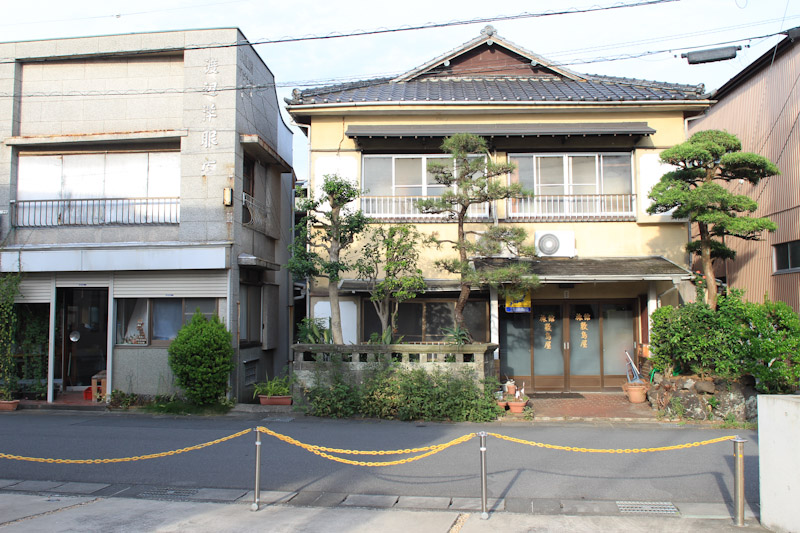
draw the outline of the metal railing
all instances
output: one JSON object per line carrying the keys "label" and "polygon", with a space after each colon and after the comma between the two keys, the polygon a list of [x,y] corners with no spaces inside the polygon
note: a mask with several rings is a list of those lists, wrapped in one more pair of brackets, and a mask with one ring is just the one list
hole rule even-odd
{"label": "metal railing", "polygon": [[254,197],[247,193],[243,193],[243,215],[242,222],[243,226],[251,228],[273,238],[280,238],[280,227],[274,215],[274,210],[270,204],[263,204],[257,201]]}
{"label": "metal railing", "polygon": [[114,225],[173,224],[180,223],[180,199],[173,197],[159,197],[157,198],[112,198],[45,200],[29,200],[12,202],[12,223],[17,227],[44,227]]}
{"label": "metal railing", "polygon": [[[417,206],[418,201],[433,197],[417,196],[361,196],[361,208],[365,215],[372,218],[385,219],[401,219],[421,221],[429,220],[434,221],[445,220],[449,218],[447,213],[437,214],[422,213]],[[467,216],[473,219],[487,219],[490,215],[490,207],[489,203],[471,205]]]}
{"label": "metal railing", "polygon": [[589,221],[602,220],[634,220],[636,215],[636,196],[632,194],[617,194],[613,195],[544,195],[528,196],[508,200],[508,218],[534,220],[585,220]]}

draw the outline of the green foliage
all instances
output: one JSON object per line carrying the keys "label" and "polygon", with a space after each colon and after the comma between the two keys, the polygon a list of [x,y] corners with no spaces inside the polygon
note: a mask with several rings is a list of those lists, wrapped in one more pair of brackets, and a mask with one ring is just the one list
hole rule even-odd
{"label": "green foliage", "polygon": [[730,380],[738,379],[745,375],[756,377],[756,388],[762,393],[788,393],[797,389],[800,381],[800,319],[787,304],[766,300],[762,305],[743,301],[741,292],[733,290],[727,295],[720,297],[716,312],[703,302],[686,304],[677,308],[666,306],[659,308],[652,316],[651,343],[652,363],[667,375],[675,368],[703,376],[712,375]]}
{"label": "green foliage", "polygon": [[295,376],[288,373],[282,377],[277,376],[267,381],[254,384],[254,391],[253,398],[257,398],[259,395],[272,396],[289,396],[291,393],[291,388],[295,380]]}
{"label": "green foliage", "polygon": [[18,381],[19,377],[17,373],[14,345],[17,321],[17,315],[15,309],[15,298],[18,293],[21,276],[18,272],[0,275],[0,400],[13,400],[18,387]]}
{"label": "green foliage", "polygon": [[756,218],[747,216],[758,208],[756,202],[747,195],[736,195],[714,181],[746,180],[755,185],[762,179],[779,174],[778,168],[766,158],[752,153],[741,153],[741,143],[735,136],[723,131],[708,130],[696,133],[685,142],[663,151],[660,157],[662,162],[677,168],[663,175],[659,183],[651,190],[649,197],[653,202],[647,211],[652,214],[672,212],[673,218],[685,218],[697,224],[699,237],[687,246],[687,251],[700,256],[703,271],[709,283],[709,290],[706,294],[706,301],[712,308],[716,308],[716,289],[712,261],[717,258],[729,259],[735,257],[735,252],[726,246],[721,239],[726,235],[749,240],[758,240],[764,230],[774,231],[777,227],[769,218]]}
{"label": "green foliage", "polygon": [[504,185],[498,177],[513,171],[515,167],[512,163],[497,163],[492,160],[485,139],[474,134],[460,133],[444,139],[442,149],[453,156],[453,163],[431,162],[428,166],[428,173],[445,189],[441,196],[418,201],[416,205],[422,213],[444,214],[458,225],[456,240],[442,239],[435,233],[430,236],[430,242],[438,247],[448,244],[458,255],[436,261],[437,268],[460,276],[460,295],[455,307],[455,321],[458,326],[464,327],[463,311],[472,286],[489,286],[518,295],[538,286],[538,280],[532,272],[529,262],[516,262],[511,265],[494,262],[475,264],[469,260],[474,257],[492,257],[506,250],[517,256],[533,256],[534,248],[523,244],[527,236],[522,228],[507,228],[488,225],[484,232],[465,231],[470,206],[511,198],[518,198],[528,193],[518,184]]}
{"label": "green foliage", "polygon": [[309,400],[311,405],[311,414],[322,417],[337,418],[348,418],[358,413],[360,402],[360,393],[359,388],[341,379],[337,379],[329,385],[317,384],[308,391]]}
{"label": "green foliage", "polygon": [[126,393],[118,389],[113,389],[110,396],[109,407],[126,410],[132,407],[145,405],[145,399],[134,393]]}
{"label": "green foliage", "polygon": [[494,389],[490,386],[479,387],[470,371],[453,372],[440,370],[429,373],[422,369],[409,369],[397,366],[388,368],[377,374],[365,383],[361,400],[361,412],[368,417],[405,420],[442,420],[479,422],[493,420],[497,417],[499,410],[493,395]]}
{"label": "green foliage", "polygon": [[214,403],[200,405],[174,395],[169,395],[165,396],[157,396],[152,402],[144,404],[142,407],[145,412],[174,415],[200,415],[202,416],[226,414],[234,405],[233,401],[224,399]]}
{"label": "green foliage", "polygon": [[404,224],[393,226],[377,226],[370,229],[355,265],[358,278],[366,281],[372,302],[380,319],[384,332],[391,325],[393,331],[395,320],[400,304],[425,292],[426,285],[422,271],[417,265],[420,249],[424,244],[421,234],[412,226]]}
{"label": "green foliage", "polygon": [[449,343],[455,344],[460,346],[469,343],[471,338],[469,332],[466,328],[462,328],[457,325],[452,328],[444,327],[440,329],[445,335],[445,341]]}
{"label": "green foliage", "polygon": [[297,335],[298,343],[305,344],[332,344],[331,330],[328,326],[328,320],[324,319],[304,318],[299,322]]}
{"label": "green foliage", "polygon": [[298,210],[307,213],[295,227],[295,239],[290,247],[291,255],[287,267],[294,276],[300,278],[328,278],[328,291],[331,308],[331,326],[333,341],[338,344],[343,343],[337,284],[343,273],[355,266],[343,256],[345,252],[365,229],[369,219],[359,210],[353,211],[347,206],[360,195],[357,185],[337,175],[324,175],[321,197],[316,198],[310,193],[308,198],[299,202]]}
{"label": "green foliage", "polygon": [[184,325],[168,348],[169,364],[176,378],[176,382],[183,390],[189,402],[198,405],[208,405],[221,402],[228,389],[229,375],[233,368],[232,356],[233,352],[231,334],[215,314],[210,321],[198,310],[188,323]]}
{"label": "green foliage", "polygon": [[680,397],[672,397],[669,402],[668,409],[672,416],[676,418],[683,418],[686,412],[686,409]]}

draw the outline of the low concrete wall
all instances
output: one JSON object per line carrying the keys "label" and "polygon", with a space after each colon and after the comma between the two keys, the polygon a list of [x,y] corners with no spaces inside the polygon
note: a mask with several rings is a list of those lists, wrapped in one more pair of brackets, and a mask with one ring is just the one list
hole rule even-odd
{"label": "low concrete wall", "polygon": [[113,388],[124,392],[150,396],[172,394],[178,392],[178,388],[174,385],[174,378],[168,363],[168,354],[166,348],[159,348],[115,347],[113,361]]}
{"label": "low concrete wall", "polygon": [[800,532],[800,513],[797,506],[800,501],[800,454],[798,450],[800,443],[800,396],[758,395],[758,405],[760,492],[761,520],[762,525],[775,532]]}
{"label": "low concrete wall", "polygon": [[[492,355],[498,344],[468,344],[462,345],[436,344],[350,345],[313,345],[299,344],[292,346],[294,357],[292,368],[301,390],[313,386],[317,375],[330,367],[330,355],[337,355],[341,357],[341,370],[355,383],[361,384],[368,375],[383,365],[379,361],[389,357],[395,362],[407,368],[421,368],[428,372],[437,370],[454,371],[469,370],[473,372],[476,380],[480,382],[486,377],[494,375],[495,364]],[[317,361],[317,354],[323,354],[322,360]]]}

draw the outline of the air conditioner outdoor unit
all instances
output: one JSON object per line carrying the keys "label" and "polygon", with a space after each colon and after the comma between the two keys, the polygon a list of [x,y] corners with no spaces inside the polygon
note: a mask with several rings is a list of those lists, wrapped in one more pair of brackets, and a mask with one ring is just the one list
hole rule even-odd
{"label": "air conditioner outdoor unit", "polygon": [[537,255],[543,257],[572,257],[576,256],[574,231],[567,231],[562,230],[558,231],[535,231],[535,243]]}

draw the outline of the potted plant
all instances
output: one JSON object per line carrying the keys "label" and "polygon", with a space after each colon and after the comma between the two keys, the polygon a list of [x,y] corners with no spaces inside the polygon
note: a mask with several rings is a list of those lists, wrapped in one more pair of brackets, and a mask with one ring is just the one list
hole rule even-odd
{"label": "potted plant", "polygon": [[516,396],[508,394],[506,397],[508,408],[511,413],[523,413],[524,409],[528,402],[529,397],[524,394],[520,394]]}
{"label": "potted plant", "polygon": [[294,380],[292,375],[287,374],[283,377],[277,377],[254,385],[254,398],[258,397],[260,401],[261,405],[292,405],[291,388]]}
{"label": "potted plant", "polygon": [[628,399],[631,403],[643,403],[646,401],[647,393],[649,387],[647,383],[640,381],[631,381],[622,385],[622,388]]}
{"label": "potted plant", "polygon": [[517,388],[514,379],[507,378],[506,382],[503,385],[505,392],[510,395],[515,395]]}

